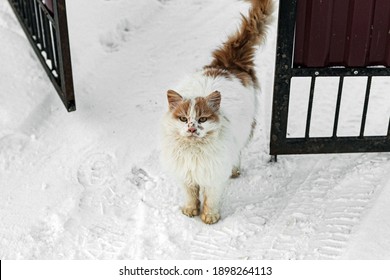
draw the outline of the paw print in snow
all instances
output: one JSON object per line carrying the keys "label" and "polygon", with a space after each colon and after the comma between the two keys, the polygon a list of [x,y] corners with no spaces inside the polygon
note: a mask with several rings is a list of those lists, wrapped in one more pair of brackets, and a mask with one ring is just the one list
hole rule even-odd
{"label": "paw print in snow", "polygon": [[101,153],[96,153],[88,156],[83,162],[80,166],[77,173],[77,178],[80,184],[87,188],[93,187],[106,186],[111,184],[113,179],[114,163],[112,155]]}
{"label": "paw print in snow", "polygon": [[132,34],[132,31],[138,29],[138,27],[133,25],[128,19],[121,19],[117,24],[115,30],[107,32],[107,33],[101,35],[99,39],[101,45],[106,52],[115,52],[120,50],[121,45],[129,40]]}

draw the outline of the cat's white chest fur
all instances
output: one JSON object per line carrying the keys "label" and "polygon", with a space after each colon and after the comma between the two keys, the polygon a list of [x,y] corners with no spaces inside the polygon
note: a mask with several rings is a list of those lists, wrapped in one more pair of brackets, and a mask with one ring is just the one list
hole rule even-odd
{"label": "cat's white chest fur", "polygon": [[[191,143],[191,140],[183,139],[176,134],[167,131],[164,137],[163,155],[164,163],[169,169],[180,183],[185,184],[194,184],[202,186],[204,188],[213,188],[228,180],[232,167],[238,159],[238,154],[233,151],[234,146],[233,141],[231,136],[223,135],[227,132],[220,131],[211,138],[204,142],[203,141]],[[170,120],[165,121],[170,122]]]}

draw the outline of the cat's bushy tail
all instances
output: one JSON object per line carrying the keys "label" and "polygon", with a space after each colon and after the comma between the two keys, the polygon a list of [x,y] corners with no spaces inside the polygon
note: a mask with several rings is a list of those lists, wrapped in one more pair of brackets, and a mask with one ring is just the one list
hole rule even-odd
{"label": "cat's bushy tail", "polygon": [[238,75],[246,74],[250,76],[255,83],[256,80],[254,66],[254,60],[256,48],[264,39],[267,27],[270,23],[272,19],[271,15],[274,7],[273,0],[244,0],[251,3],[248,16],[241,15],[242,19],[240,28],[233,35],[229,36],[226,42],[219,48],[213,52],[213,60],[209,67],[227,70],[233,74]]}

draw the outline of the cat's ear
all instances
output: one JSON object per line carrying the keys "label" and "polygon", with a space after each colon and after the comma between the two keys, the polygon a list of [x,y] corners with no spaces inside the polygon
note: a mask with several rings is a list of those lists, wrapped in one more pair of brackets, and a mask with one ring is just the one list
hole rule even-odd
{"label": "cat's ear", "polygon": [[206,97],[206,101],[209,107],[215,112],[219,110],[221,101],[221,95],[219,91],[215,91]]}
{"label": "cat's ear", "polygon": [[174,110],[178,105],[182,100],[183,102],[183,97],[179,94],[176,92],[172,90],[168,90],[167,95],[169,105],[169,109],[172,110]]}

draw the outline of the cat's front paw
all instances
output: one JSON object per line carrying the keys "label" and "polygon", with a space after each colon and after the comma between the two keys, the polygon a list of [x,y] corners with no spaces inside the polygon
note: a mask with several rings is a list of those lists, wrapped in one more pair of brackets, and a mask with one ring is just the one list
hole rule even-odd
{"label": "cat's front paw", "polygon": [[193,217],[201,215],[200,214],[200,210],[199,208],[187,207],[183,207],[182,209],[182,213],[185,215],[189,217]]}
{"label": "cat's front paw", "polygon": [[220,214],[218,213],[210,214],[212,213],[202,213],[201,218],[202,221],[206,224],[214,224],[218,222],[220,218]]}

